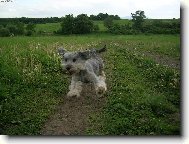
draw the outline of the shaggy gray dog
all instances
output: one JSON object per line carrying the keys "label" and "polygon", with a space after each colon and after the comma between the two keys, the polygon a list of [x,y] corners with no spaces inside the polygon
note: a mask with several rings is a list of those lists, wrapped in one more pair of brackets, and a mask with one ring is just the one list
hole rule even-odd
{"label": "shaggy gray dog", "polygon": [[61,48],[58,49],[58,52],[62,59],[62,63],[61,63],[63,70],[69,73],[72,77],[71,84],[69,87],[69,91],[67,95],[69,97],[74,97],[72,96],[80,97],[81,92],[83,83],[93,83],[96,93],[99,95],[103,94],[107,89],[105,81],[105,74],[103,70],[104,65],[102,60],[99,55],[102,52],[106,51],[106,44],[103,48],[99,49],[93,49],[81,52],[67,52],[65,49]]}

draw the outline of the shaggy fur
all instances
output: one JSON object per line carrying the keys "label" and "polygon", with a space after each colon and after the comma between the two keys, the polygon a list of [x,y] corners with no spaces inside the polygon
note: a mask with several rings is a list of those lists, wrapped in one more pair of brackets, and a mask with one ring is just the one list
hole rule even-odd
{"label": "shaggy fur", "polygon": [[82,52],[67,52],[65,49],[61,48],[58,49],[58,52],[62,59],[62,63],[61,63],[63,70],[69,73],[72,77],[71,84],[69,87],[69,91],[67,95],[68,97],[72,97],[74,96],[79,97],[81,93],[83,83],[93,83],[94,85],[95,90],[98,95],[103,94],[107,89],[105,81],[105,74],[103,70],[104,65],[102,60],[99,55],[102,52],[106,51],[106,46],[102,47],[104,48],[98,49],[94,49]]}

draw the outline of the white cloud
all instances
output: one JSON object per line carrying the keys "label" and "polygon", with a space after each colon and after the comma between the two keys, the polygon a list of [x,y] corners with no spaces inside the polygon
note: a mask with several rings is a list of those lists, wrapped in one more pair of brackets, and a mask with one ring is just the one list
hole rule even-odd
{"label": "white cloud", "polygon": [[176,18],[180,17],[180,1],[178,0],[142,0],[144,1],[138,0],[39,0],[26,1],[22,0],[15,0],[11,3],[0,3],[0,17],[23,17],[21,16],[30,17],[47,17],[56,16],[60,17],[65,15],[68,14],[72,14],[77,15],[83,13],[85,13],[89,15],[92,14],[97,14],[101,12],[111,14],[117,14],[122,17],[129,16],[130,16],[131,11],[132,13],[138,10],[144,10],[147,17],[152,18],[171,18],[175,17]]}

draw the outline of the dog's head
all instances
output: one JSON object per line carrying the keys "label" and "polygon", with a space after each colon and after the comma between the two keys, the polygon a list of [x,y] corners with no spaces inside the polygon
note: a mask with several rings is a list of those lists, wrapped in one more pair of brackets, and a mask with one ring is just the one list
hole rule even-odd
{"label": "dog's head", "polygon": [[89,59],[96,56],[97,54],[105,51],[106,50],[106,46],[103,47],[103,48],[96,50],[98,49],[94,49],[81,52],[69,52],[64,49],[65,48],[60,48],[59,47],[58,52],[61,57],[61,63],[63,70],[63,71],[67,71],[68,73],[72,75],[72,74],[79,73],[80,71],[85,69],[85,62]]}

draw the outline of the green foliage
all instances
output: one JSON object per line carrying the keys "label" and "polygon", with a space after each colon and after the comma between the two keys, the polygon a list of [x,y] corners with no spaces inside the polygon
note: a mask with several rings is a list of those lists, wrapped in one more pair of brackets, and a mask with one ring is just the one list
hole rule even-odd
{"label": "green foliage", "polygon": [[9,29],[3,27],[1,28],[0,29],[0,35],[1,37],[5,37],[10,36],[10,32]]}
{"label": "green foliage", "polygon": [[1,32],[0,31],[0,36],[5,36],[6,37],[12,35],[23,35],[25,30],[24,25],[24,24],[19,22],[17,23],[10,24],[10,23],[3,27],[1,26],[0,30]]}
{"label": "green foliage", "polygon": [[124,25],[120,25],[116,23],[114,24],[109,28],[109,32],[115,34],[125,34],[129,35],[131,34],[135,34],[138,32],[132,29],[132,25],[130,25],[130,23]]}
{"label": "green foliage", "polygon": [[142,27],[139,29],[141,30],[134,28],[133,24],[134,25],[133,21],[127,20],[128,21],[124,20],[113,21],[113,25],[112,23],[111,26],[108,27],[108,32],[115,34],[139,34],[143,33],[148,34],[179,34],[180,32],[180,20],[176,19],[172,20],[153,20],[145,19],[143,23],[142,22]]}
{"label": "green foliage", "polygon": [[19,35],[23,35],[24,33],[25,27],[24,23],[23,23],[20,22],[16,24],[17,30],[17,34]]}
{"label": "green foliage", "polygon": [[94,24],[93,28],[94,32],[98,32],[100,29],[98,25],[96,24]]}
{"label": "green foliage", "polygon": [[86,14],[81,14],[77,16],[74,20],[74,27],[75,25],[74,29],[74,33],[77,34],[82,34],[91,33],[93,30],[93,20],[92,22]]}
{"label": "green foliage", "polygon": [[[18,38],[12,38],[12,43],[8,43],[9,39],[1,40],[1,45],[3,48],[0,53],[0,115],[1,119],[0,123],[1,131],[3,131],[3,134],[12,135],[35,135],[39,134],[40,127],[44,121],[54,108],[54,105],[58,104],[60,95],[65,92],[67,84],[67,80],[62,76],[60,64],[58,56],[56,54],[56,49],[52,50],[53,45],[40,45],[37,41],[33,41],[33,38],[22,37],[21,40],[18,36]],[[5,42],[5,45],[2,44]]]}
{"label": "green foliage", "polygon": [[142,31],[145,33],[160,34],[176,34],[180,33],[180,21],[178,20],[172,20],[171,22],[167,21],[169,22],[161,20],[160,20],[152,20],[154,21],[144,23],[143,26]]}
{"label": "green foliage", "polygon": [[104,26],[108,28],[109,29],[112,27],[113,23],[113,19],[110,17],[109,17],[105,19],[104,22]]}
{"label": "green foliage", "polygon": [[73,15],[66,15],[63,19],[62,23],[61,24],[61,28],[62,26],[61,31],[63,34],[73,34],[74,32],[74,27],[75,29],[74,24],[74,19]]}
{"label": "green foliage", "polygon": [[18,32],[18,28],[15,26],[17,25],[9,24],[5,27],[8,29],[9,29],[10,33],[16,35]]}
{"label": "green foliage", "polygon": [[30,24],[27,24],[26,29],[26,30],[30,31],[28,30],[32,31],[36,31],[35,30],[36,25],[32,23],[28,23]]}
{"label": "green foliage", "polygon": [[27,36],[31,36],[33,33],[33,31],[31,30],[27,30],[25,34]]}
{"label": "green foliage", "polygon": [[30,24],[27,24],[26,28],[26,32],[25,35],[27,36],[31,36],[35,31],[35,29],[36,25],[32,23],[28,23]]}
{"label": "green foliage", "polygon": [[[61,30],[58,30],[57,33],[68,34],[82,34],[91,33],[94,29],[95,28],[93,23],[86,14],[81,14],[74,18],[73,15],[67,15],[63,18],[63,22],[61,24],[61,28],[62,26]],[[97,30],[97,27],[96,28]]]}
{"label": "green foliage", "polygon": [[108,18],[110,18],[116,20],[120,20],[120,17],[117,15],[110,15],[106,13],[105,14],[103,13],[99,13],[99,14],[95,16],[96,15],[90,15],[90,19],[95,21],[98,20],[99,21],[100,20],[104,20]]}
{"label": "green foliage", "polygon": [[133,24],[133,28],[136,30],[141,31],[142,29],[142,24],[144,21],[144,20],[146,17],[144,13],[144,11],[139,10],[137,11],[133,14],[134,13],[131,13]]}

